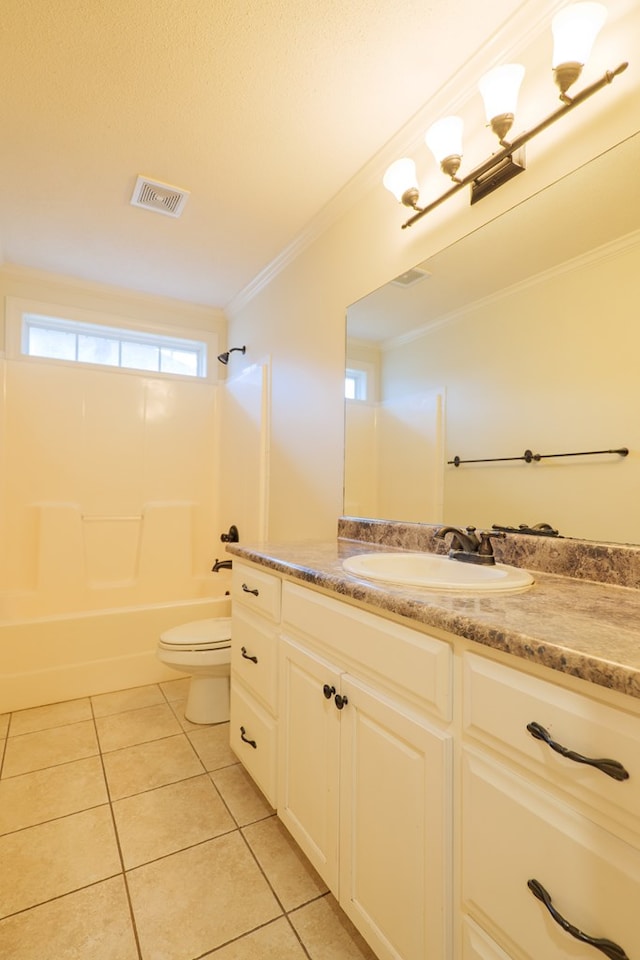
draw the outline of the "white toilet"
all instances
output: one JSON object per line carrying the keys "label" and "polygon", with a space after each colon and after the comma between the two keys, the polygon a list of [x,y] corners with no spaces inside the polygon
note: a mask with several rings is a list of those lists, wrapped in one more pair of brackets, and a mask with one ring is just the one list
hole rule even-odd
{"label": "white toilet", "polygon": [[229,721],[229,684],[231,645],[231,617],[221,617],[194,621],[169,629],[161,634],[156,654],[162,662],[175,669],[190,674],[191,678],[185,712],[186,719],[199,724],[211,724]]}

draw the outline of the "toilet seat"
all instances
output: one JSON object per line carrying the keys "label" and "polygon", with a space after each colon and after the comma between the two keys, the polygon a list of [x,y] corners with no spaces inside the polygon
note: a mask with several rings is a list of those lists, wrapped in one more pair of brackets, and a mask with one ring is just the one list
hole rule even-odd
{"label": "toilet seat", "polygon": [[200,651],[229,649],[231,645],[231,618],[212,618],[185,623],[165,631],[160,635],[159,646],[168,650],[187,650]]}

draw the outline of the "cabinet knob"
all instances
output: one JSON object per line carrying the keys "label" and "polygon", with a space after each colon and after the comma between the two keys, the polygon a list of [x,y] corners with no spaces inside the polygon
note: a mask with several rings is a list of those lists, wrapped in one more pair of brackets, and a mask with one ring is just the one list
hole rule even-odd
{"label": "cabinet knob", "polygon": [[257,588],[253,589],[249,588],[246,583],[242,583],[241,588],[243,592],[251,594],[255,596],[259,596],[259,591]]}
{"label": "cabinet knob", "polygon": [[587,758],[554,741],[548,731],[537,722],[533,721],[527,724],[527,731],[536,739],[543,740],[550,748],[564,757],[578,763],[591,765],[617,781],[623,781],[629,779],[629,773],[620,762],[608,758],[596,759]]}
{"label": "cabinet knob", "polygon": [[241,646],[241,654],[242,658],[249,660],[256,664],[259,662],[257,656],[248,654],[245,646]]}
{"label": "cabinet knob", "polygon": [[336,693],[335,687],[328,684],[324,684],[323,689],[323,693],[324,697],[328,700]]}
{"label": "cabinet knob", "polygon": [[526,884],[534,896],[544,904],[553,919],[559,926],[573,937],[581,942],[589,945],[600,951],[611,960],[629,960],[628,956],[622,947],[609,939],[591,937],[580,930],[564,918],[553,906],[551,896],[537,879],[530,879]]}
{"label": "cabinet knob", "polygon": [[336,706],[338,710],[342,710],[344,706],[348,705],[348,698],[339,694],[336,694],[334,700]]}

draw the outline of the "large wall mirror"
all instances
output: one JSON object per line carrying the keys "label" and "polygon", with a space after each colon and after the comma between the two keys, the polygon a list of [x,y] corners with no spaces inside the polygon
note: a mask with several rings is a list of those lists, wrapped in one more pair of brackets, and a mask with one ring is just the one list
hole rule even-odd
{"label": "large wall mirror", "polygon": [[[487,527],[549,524],[563,536],[623,543],[640,543],[640,188],[640,132],[347,309],[347,377],[353,399],[346,400],[345,515]],[[587,453],[628,448],[628,455]],[[526,449],[542,459],[523,460]],[[453,459],[486,461],[453,465]]]}

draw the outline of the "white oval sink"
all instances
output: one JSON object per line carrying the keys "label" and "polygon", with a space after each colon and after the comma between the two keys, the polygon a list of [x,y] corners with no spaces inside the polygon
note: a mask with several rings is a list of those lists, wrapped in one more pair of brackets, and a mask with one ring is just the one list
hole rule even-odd
{"label": "white oval sink", "polygon": [[398,553],[373,553],[357,555],[343,561],[344,571],[359,577],[400,585],[418,586],[447,591],[463,591],[502,592],[519,591],[527,588],[534,582],[533,577],[525,570],[504,564],[482,565],[464,562],[434,554],[402,552]]}

